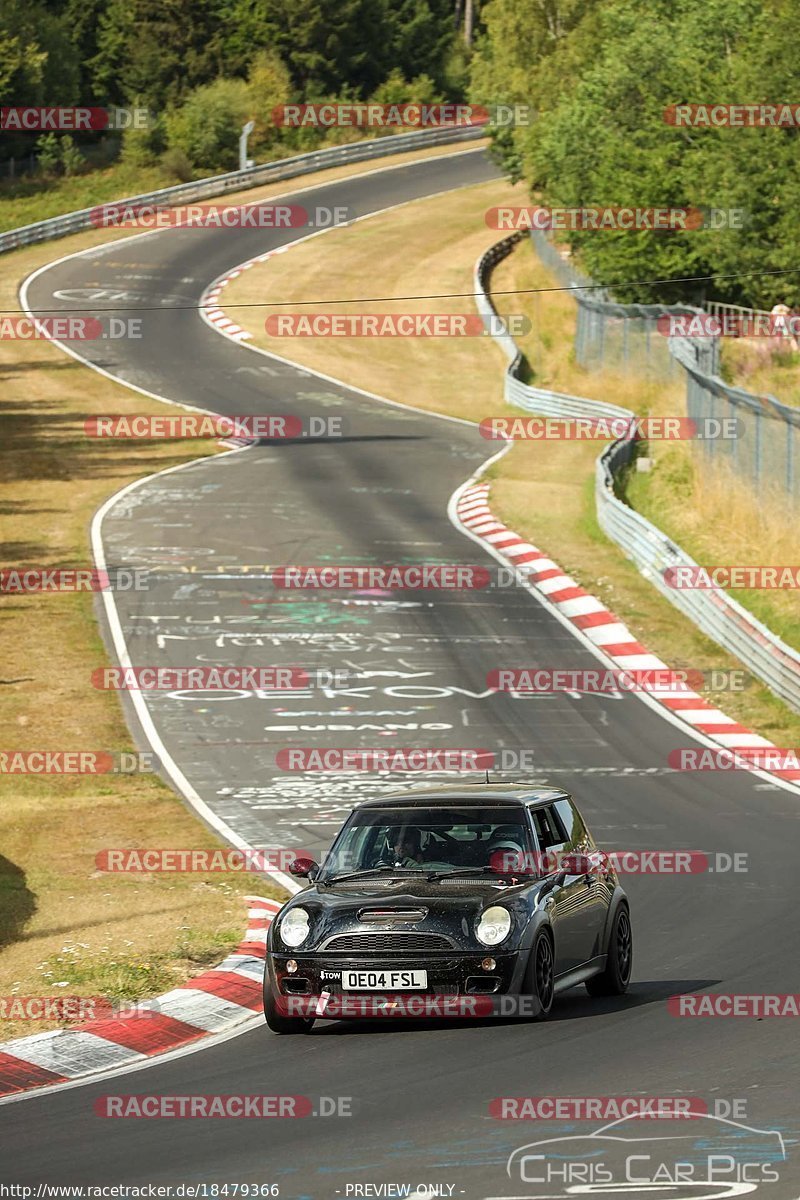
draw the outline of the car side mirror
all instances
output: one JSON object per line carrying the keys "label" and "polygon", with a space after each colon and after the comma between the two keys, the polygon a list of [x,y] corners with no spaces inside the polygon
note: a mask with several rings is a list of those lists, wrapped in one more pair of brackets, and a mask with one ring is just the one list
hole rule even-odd
{"label": "car side mirror", "polygon": [[593,864],[591,858],[585,853],[576,852],[565,856],[561,864],[569,874],[579,876],[593,873]]}
{"label": "car side mirror", "polygon": [[308,878],[311,882],[316,878],[319,873],[320,867],[313,859],[307,858],[298,858],[289,864],[289,873],[293,876],[300,878]]}

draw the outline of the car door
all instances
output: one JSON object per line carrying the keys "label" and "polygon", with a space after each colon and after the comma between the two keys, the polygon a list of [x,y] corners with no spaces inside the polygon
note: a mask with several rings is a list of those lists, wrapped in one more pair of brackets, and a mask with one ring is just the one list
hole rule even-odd
{"label": "car door", "polygon": [[550,915],[556,943],[556,974],[561,975],[578,967],[599,953],[599,945],[605,919],[606,905],[603,888],[596,874],[575,874],[571,855],[579,853],[587,853],[593,848],[580,816],[571,801],[566,799],[531,809],[531,814],[540,851],[566,863],[566,871],[555,862],[551,863],[554,869],[547,873],[559,879],[553,890]]}

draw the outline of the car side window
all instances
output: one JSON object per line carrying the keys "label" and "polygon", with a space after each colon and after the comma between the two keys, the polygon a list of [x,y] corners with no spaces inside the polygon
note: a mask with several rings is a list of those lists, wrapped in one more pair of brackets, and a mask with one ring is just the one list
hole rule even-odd
{"label": "car side window", "polygon": [[554,807],[561,824],[564,829],[567,840],[565,844],[565,850],[570,851],[589,845],[593,845],[580,815],[571,800],[566,799],[555,802]]}
{"label": "car side window", "polygon": [[533,809],[531,813],[539,845],[539,849],[543,852],[562,849],[568,844],[566,833],[558,817],[554,805]]}

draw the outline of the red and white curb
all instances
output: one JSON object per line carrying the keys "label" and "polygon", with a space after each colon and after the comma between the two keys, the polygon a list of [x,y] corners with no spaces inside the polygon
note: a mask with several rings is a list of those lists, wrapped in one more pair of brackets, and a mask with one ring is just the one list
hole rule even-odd
{"label": "red and white curb", "polygon": [[[669,671],[667,665],[638,641],[626,626],[594,596],[583,588],[540,550],[495,518],[489,506],[489,484],[468,485],[458,497],[455,507],[457,518],[470,534],[503,556],[512,567],[601,653],[617,668],[630,671]],[[668,687],[643,687],[649,696],[699,733],[722,748],[735,751],[756,748],[775,748],[773,743],[735,721],[694,691],[682,686]],[[800,780],[800,770],[788,769],[768,772],[785,780]]]}
{"label": "red and white curb", "polygon": [[220,299],[223,289],[246,270],[290,248],[286,245],[262,254],[240,264],[226,274],[216,278],[201,297],[201,308],[205,317],[214,325],[217,330],[233,340],[240,343],[251,339],[253,335],[230,318],[220,306]]}
{"label": "red and white curb", "polygon": [[[246,270],[290,248],[288,244],[245,261],[213,281],[201,298],[201,314],[220,333],[238,343],[242,343],[252,338],[252,333],[233,321],[220,306],[223,289]],[[257,439],[234,436],[229,438],[220,439],[220,445],[235,448],[240,448],[255,444]]]}
{"label": "red and white curb", "polygon": [[110,1069],[141,1062],[213,1034],[223,1033],[263,1011],[262,987],[267,929],[282,905],[273,899],[248,896],[248,922],[243,941],[222,963],[152,1001],[133,1007],[125,1016],[95,1019],[69,1028],[46,1032],[0,1044],[0,1097],[36,1088],[64,1083]]}
{"label": "red and white curb", "polygon": [[218,330],[237,342],[242,342],[251,338],[252,334],[232,320],[219,306],[219,298],[224,287],[252,264],[247,263],[215,281],[209,290],[202,297],[201,304],[209,306],[205,309],[205,317],[215,325]]}

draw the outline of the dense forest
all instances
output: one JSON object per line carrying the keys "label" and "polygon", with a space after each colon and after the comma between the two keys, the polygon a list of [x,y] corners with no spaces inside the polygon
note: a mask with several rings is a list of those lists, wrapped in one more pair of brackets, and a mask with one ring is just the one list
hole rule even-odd
{"label": "dense forest", "polygon": [[[677,127],[665,121],[665,109],[676,104],[785,104],[800,112],[800,63],[797,52],[797,10],[784,0],[491,0],[483,9],[484,32],[477,44],[471,72],[474,100],[529,103],[536,112],[531,124],[496,133],[496,149],[512,176],[526,180],[547,205],[661,205],[737,211],[740,227],[673,232],[576,231],[568,239],[593,278],[614,283],[714,274],[714,284],[614,288],[618,297],[631,301],[698,299],[710,295],[768,308],[779,298],[796,307],[800,301],[800,264],[796,263],[798,210],[800,195],[800,130],[796,127]],[[765,273],[788,271],[776,278]]]}
{"label": "dense forest", "polygon": [[[2,134],[0,161],[35,149],[43,164],[67,173],[100,149],[141,165],[164,159],[179,178],[235,167],[241,122],[256,120],[250,151],[258,160],[311,148],[322,138],[360,137],[358,130],[277,129],[271,109],[287,101],[366,100],[384,102],[457,100],[528,105],[531,120],[493,132],[494,151],[513,179],[524,179],[541,203],[554,206],[667,206],[736,211],[732,224],[683,232],[574,231],[565,236],[593,278],[614,283],[617,296],[629,300],[728,298],[770,308],[776,297],[800,305],[800,269],[795,270],[796,201],[800,196],[798,127],[688,128],[668,124],[664,111],[676,103],[800,103],[800,69],[795,48],[797,12],[782,0],[484,0],[303,0],[0,0],[0,93],[3,105],[72,104],[143,106],[153,115],[148,128],[112,137]],[[655,277],[677,282],[655,289],[632,284]],[[678,281],[698,274],[716,276],[711,286]]]}
{"label": "dense forest", "polygon": [[[271,118],[272,108],[287,101],[374,100],[378,102],[431,101],[462,97],[466,89],[467,55],[460,7],[449,0],[0,0],[0,95],[3,105],[85,105],[147,108],[152,117],[148,129],[123,136],[122,154],[144,164],[167,151],[178,166],[183,157],[185,170],[217,171],[235,166],[242,122],[251,118],[257,121],[249,149],[258,158],[310,148],[320,136],[317,130],[276,128]],[[2,158],[31,151],[31,136],[5,132],[0,148]],[[37,149],[47,156],[58,152],[51,135],[44,135]],[[357,130],[341,131],[341,137],[358,136]],[[72,138],[61,136],[60,143],[71,147]]]}

